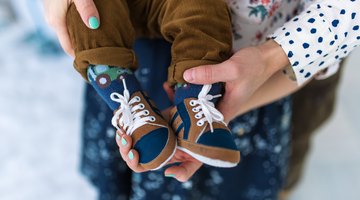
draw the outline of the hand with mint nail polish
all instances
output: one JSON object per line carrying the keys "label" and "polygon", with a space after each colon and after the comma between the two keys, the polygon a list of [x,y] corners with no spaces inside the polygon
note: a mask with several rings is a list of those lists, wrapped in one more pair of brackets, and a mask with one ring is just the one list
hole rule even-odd
{"label": "hand with mint nail polish", "polygon": [[[172,159],[167,164],[176,163],[181,163],[178,165],[168,167],[165,171],[164,176],[174,178],[181,182],[185,182],[190,179],[195,172],[202,166],[202,163],[192,157],[188,154],[180,150],[176,150],[175,154]],[[122,158],[126,161],[129,168],[135,172],[139,173],[149,171],[142,167],[139,163],[139,154],[135,149],[131,149],[132,141],[131,137],[125,134],[122,135],[116,134],[119,135],[119,139],[117,139],[117,143],[119,147],[119,151]],[[127,142],[124,146],[123,142]]]}
{"label": "hand with mint nail polish", "polygon": [[139,163],[139,157],[137,151],[133,149],[131,149],[132,143],[131,137],[128,135],[124,134],[120,134],[120,132],[117,132],[116,135],[116,142],[119,148],[119,151],[121,156],[124,161],[126,161],[130,169],[131,169],[135,172],[142,172],[149,171],[140,166]]}
{"label": "hand with mint nail polish", "polygon": [[84,23],[88,27],[91,29],[98,29],[100,26],[100,21],[99,14],[93,1],[93,0],[45,0],[43,1],[45,13],[45,18],[48,24],[53,28],[56,33],[60,43],[65,52],[70,55],[74,57],[74,50],[71,44],[69,35],[66,24],[66,17],[67,11],[70,5],[74,3]]}

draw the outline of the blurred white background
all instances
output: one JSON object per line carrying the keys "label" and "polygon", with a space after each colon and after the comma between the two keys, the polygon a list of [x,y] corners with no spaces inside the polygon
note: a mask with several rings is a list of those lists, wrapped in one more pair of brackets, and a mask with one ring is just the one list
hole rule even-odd
{"label": "blurred white background", "polygon": [[[0,200],[73,200],[84,199],[91,200],[96,198],[96,190],[79,174],[80,131],[83,90],[83,82],[80,76],[73,70],[71,59],[59,51],[59,46],[54,41],[54,37],[44,25],[38,4],[22,0],[14,0],[10,1],[0,0],[0,139]],[[360,199],[360,122],[359,118],[360,108],[358,103],[360,99],[360,48],[351,54],[344,72],[339,92],[336,112],[329,122],[319,130],[313,141],[311,154],[308,160],[307,167],[302,182],[289,199],[296,200],[321,199],[334,200],[342,199],[353,200]],[[16,5],[17,9],[12,11],[6,1]]]}

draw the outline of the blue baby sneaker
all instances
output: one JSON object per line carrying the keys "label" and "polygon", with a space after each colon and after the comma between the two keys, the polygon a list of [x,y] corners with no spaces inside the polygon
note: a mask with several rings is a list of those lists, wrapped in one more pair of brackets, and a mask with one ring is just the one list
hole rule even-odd
{"label": "blue baby sneaker", "polygon": [[177,105],[171,110],[171,121],[170,123],[177,137],[178,145],[178,149],[182,150],[203,163],[217,167],[234,167],[240,162],[240,153],[237,148],[231,135],[231,133],[224,121],[224,116],[216,109],[212,100],[221,95],[214,95],[208,94],[212,86],[210,85],[203,85],[197,97],[190,97],[186,98],[181,101],[177,100]]}
{"label": "blue baby sneaker", "polygon": [[107,103],[114,111],[114,115],[112,119],[112,124],[120,133],[130,135],[132,139],[133,148],[139,153],[139,164],[146,169],[151,170],[159,169],[171,159],[175,152],[176,148],[176,138],[172,130],[155,105],[146,94],[142,91],[140,86],[132,72],[126,69],[116,67],[102,66],[98,65],[90,68],[88,72],[89,81]]}

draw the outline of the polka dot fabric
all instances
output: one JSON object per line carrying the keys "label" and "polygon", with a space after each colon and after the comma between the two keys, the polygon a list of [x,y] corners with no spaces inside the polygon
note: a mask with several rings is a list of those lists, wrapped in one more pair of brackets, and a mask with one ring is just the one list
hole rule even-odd
{"label": "polka dot fabric", "polygon": [[[313,77],[326,68],[331,68],[331,70],[326,70],[331,74],[335,73],[340,60],[345,57],[356,47],[360,44],[360,0],[324,0],[313,2],[308,8],[299,15],[289,21],[282,27],[276,30],[271,36],[277,43],[279,43],[288,56],[298,84],[301,85]],[[324,73],[320,76],[324,79]]]}

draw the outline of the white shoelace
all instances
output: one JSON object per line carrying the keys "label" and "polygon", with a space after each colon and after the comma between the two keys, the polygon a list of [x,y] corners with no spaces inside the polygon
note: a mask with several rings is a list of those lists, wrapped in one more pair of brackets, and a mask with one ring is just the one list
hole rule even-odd
{"label": "white shoelace", "polygon": [[[190,104],[193,108],[192,107],[192,111],[196,112],[195,118],[198,119],[197,124],[197,126],[203,126],[205,122],[208,122],[210,126],[211,132],[213,132],[213,128],[212,123],[215,122],[219,122],[225,124],[223,115],[216,109],[214,103],[210,101],[215,98],[221,97],[221,95],[213,95],[207,93],[211,90],[211,85],[204,85],[198,96],[198,100],[192,100],[191,99]],[[199,105],[196,107],[194,106]]]}
{"label": "white shoelace", "polygon": [[[120,107],[115,113],[112,119],[112,125],[117,128],[117,130],[123,132],[122,129],[125,130],[127,135],[131,135],[138,128],[146,124],[150,121],[151,122],[155,121],[155,116],[149,116],[150,112],[145,109],[145,105],[141,103],[134,106],[132,105],[141,101],[141,99],[139,96],[135,96],[130,100],[130,95],[128,90],[126,86],[125,79],[123,79],[124,91],[122,95],[118,93],[114,92],[109,97],[114,101],[120,103]],[[122,128],[120,130],[119,124]],[[123,115],[120,117],[121,113]]]}

